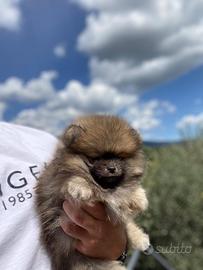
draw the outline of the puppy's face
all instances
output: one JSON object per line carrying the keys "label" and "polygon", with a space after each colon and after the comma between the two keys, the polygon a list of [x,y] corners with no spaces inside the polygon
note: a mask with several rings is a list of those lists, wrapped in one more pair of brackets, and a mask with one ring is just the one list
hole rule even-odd
{"label": "puppy's face", "polygon": [[94,159],[88,158],[88,162],[86,163],[90,170],[90,172],[93,178],[101,187],[105,189],[110,188],[108,189],[113,189],[120,185],[124,178],[125,172],[125,164],[124,160],[116,156],[115,157],[113,153],[107,153],[102,156]]}
{"label": "puppy's face", "polygon": [[97,115],[93,116],[88,116],[79,119],[68,128],[64,134],[63,140],[68,150],[76,154],[79,154],[88,167],[91,175],[96,183],[100,185],[104,189],[114,189],[119,186],[136,180],[142,175],[144,168],[143,156],[140,150],[141,140],[137,132],[129,126],[129,124],[120,118],[113,116],[106,116]]}

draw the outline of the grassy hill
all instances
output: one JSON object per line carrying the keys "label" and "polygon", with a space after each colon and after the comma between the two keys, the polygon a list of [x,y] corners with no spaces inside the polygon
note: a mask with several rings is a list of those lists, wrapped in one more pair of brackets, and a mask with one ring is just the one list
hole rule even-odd
{"label": "grassy hill", "polygon": [[[147,191],[150,204],[149,209],[144,216],[140,217],[140,221],[150,235],[153,244],[167,259],[176,270],[201,270],[203,266],[203,174],[203,139],[199,139],[192,141],[184,142],[180,144],[168,145],[156,148],[145,146],[145,153],[148,160],[147,170],[143,184]],[[139,265],[137,269],[148,270],[155,270],[163,269],[154,262],[153,258],[142,256]]]}
{"label": "grassy hill", "polygon": [[176,141],[178,142],[169,142],[165,141],[167,142],[161,141],[162,142],[152,141],[144,141],[144,146],[149,147],[155,148],[160,147],[172,145],[180,143],[181,142]]}

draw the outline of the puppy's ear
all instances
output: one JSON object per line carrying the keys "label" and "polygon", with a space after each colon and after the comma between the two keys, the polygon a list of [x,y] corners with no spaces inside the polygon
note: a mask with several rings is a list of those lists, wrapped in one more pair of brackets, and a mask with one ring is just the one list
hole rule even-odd
{"label": "puppy's ear", "polygon": [[142,142],[140,135],[136,129],[132,128],[131,129],[131,133],[133,137],[138,144],[141,144]]}
{"label": "puppy's ear", "polygon": [[62,137],[62,140],[66,146],[70,146],[71,144],[75,143],[80,136],[83,131],[84,133],[84,129],[81,126],[73,124],[69,126],[64,133]]}

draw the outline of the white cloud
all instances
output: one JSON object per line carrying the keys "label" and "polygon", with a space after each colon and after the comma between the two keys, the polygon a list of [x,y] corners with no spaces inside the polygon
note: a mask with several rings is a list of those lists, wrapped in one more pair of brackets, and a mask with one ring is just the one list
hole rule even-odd
{"label": "white cloud", "polygon": [[132,95],[121,94],[114,88],[101,83],[92,82],[92,84],[88,86],[83,86],[80,82],[76,81],[71,81],[60,91],[55,91],[55,96],[37,109],[30,109],[24,110],[18,114],[16,118],[13,121],[16,123],[26,125],[31,125],[38,128],[44,129],[55,134],[59,134],[65,126],[69,124],[71,120],[80,115],[91,113],[117,113],[124,108],[131,106],[137,102],[136,96]]}
{"label": "white cloud", "polygon": [[[57,135],[77,116],[92,113],[101,113],[116,114],[124,117],[135,127],[142,131],[143,135],[159,125],[161,122],[161,113],[171,113],[171,104],[164,101],[152,100],[148,102],[141,102],[137,95],[120,91],[114,87],[97,81],[93,81],[88,85],[84,85],[77,81],[71,81],[66,84],[64,88],[60,90],[56,89],[53,83],[53,79],[57,76],[55,71],[45,71],[38,78],[32,79],[26,83],[18,78],[10,78],[4,83],[0,85],[0,97],[1,101],[0,108],[0,116],[2,117],[5,110],[11,102],[16,101],[26,104],[30,101],[30,109],[25,109],[19,112],[12,120],[12,122],[46,130]],[[32,107],[32,102],[41,102],[36,109]]]}
{"label": "white cloud", "polygon": [[196,131],[194,132],[202,131],[203,129],[203,113],[199,113],[201,114],[192,115],[194,114],[184,116],[177,124],[177,128],[181,131],[185,132],[189,132]]}
{"label": "white cloud", "polygon": [[169,113],[175,113],[176,111],[176,107],[174,105],[167,101],[163,101],[162,104],[163,109]]}
{"label": "white cloud", "polygon": [[[151,0],[147,1],[127,0],[114,0],[110,1],[104,0],[73,0],[90,11],[87,17],[86,26],[84,30],[78,38],[78,49],[91,55],[90,67],[92,78],[106,83],[118,86],[125,86],[133,85],[136,91],[140,91],[174,78],[203,63],[203,0],[185,1],[187,0]],[[94,12],[95,8],[98,12]]]}
{"label": "white cloud", "polygon": [[143,132],[148,131],[154,128],[159,126],[161,121],[157,118],[156,114],[156,110],[158,109],[160,104],[156,101],[152,100],[144,104],[140,104],[139,106],[131,106],[124,114],[125,118],[127,118],[131,123],[134,128],[138,129]]}
{"label": "white cloud", "polygon": [[170,103],[166,101],[161,101],[154,99],[144,103],[139,102],[138,98],[137,100],[137,104],[134,104],[134,106],[130,106],[123,114],[126,119],[136,128],[140,130],[146,134],[147,136],[147,132],[157,127],[161,124],[161,116],[166,113],[174,113],[176,109],[175,106]]}
{"label": "white cloud", "polygon": [[66,55],[67,54],[65,45],[63,44],[59,44],[54,48],[54,52],[55,56],[59,57],[60,58],[64,58]]}
{"label": "white cloud", "polygon": [[52,80],[56,78],[58,74],[54,71],[44,71],[46,72],[42,72],[40,76],[25,83],[20,79],[16,77],[11,77],[7,79],[4,83],[0,83],[0,100],[4,102],[14,101],[23,102],[35,102],[44,101],[49,99],[53,97],[54,93],[54,88],[52,82]]}
{"label": "white cloud", "polygon": [[18,30],[20,26],[22,19],[21,11],[19,6],[20,0],[0,0],[0,29],[3,28],[9,30]]}

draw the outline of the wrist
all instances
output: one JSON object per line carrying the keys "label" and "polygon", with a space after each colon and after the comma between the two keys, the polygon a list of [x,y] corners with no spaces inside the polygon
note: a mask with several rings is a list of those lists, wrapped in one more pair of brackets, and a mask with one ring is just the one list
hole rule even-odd
{"label": "wrist", "polygon": [[125,249],[122,253],[117,259],[118,262],[119,260],[122,264],[125,263],[127,256],[128,251],[127,244],[125,248]]}

